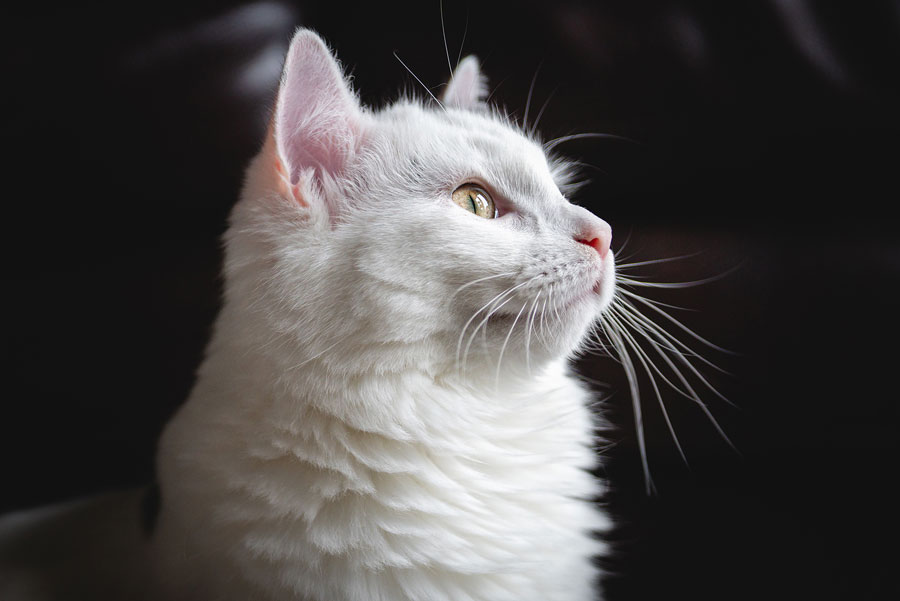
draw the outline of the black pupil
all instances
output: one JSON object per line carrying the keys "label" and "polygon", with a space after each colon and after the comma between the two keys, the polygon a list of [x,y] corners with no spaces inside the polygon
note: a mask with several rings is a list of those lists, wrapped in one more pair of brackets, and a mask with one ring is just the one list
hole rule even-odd
{"label": "black pupil", "polygon": [[477,213],[477,206],[475,202],[475,200],[472,194],[469,194],[468,197],[471,207],[473,213]]}

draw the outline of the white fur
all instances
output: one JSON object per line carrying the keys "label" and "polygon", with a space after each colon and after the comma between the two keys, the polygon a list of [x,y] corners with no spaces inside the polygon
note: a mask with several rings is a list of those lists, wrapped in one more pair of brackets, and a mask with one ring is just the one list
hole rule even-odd
{"label": "white fur", "polygon": [[[549,162],[541,147],[496,113],[401,101],[377,113],[359,107],[349,92],[348,115],[328,114],[331,122],[355,125],[337,137],[342,152],[324,169],[284,155],[292,142],[277,138],[296,131],[289,115],[273,127],[261,153],[253,162],[226,236],[225,301],[191,398],[164,431],[158,454],[163,509],[153,541],[156,573],[166,599],[357,601],[585,601],[595,598],[597,572],[591,561],[604,547],[592,534],[607,524],[593,502],[600,490],[591,474],[596,419],[588,412],[589,393],[568,374],[567,361],[613,294],[613,260],[578,242],[604,223],[560,194],[565,165]],[[501,214],[494,220],[474,216],[450,201],[453,189],[465,182],[477,182],[493,194]],[[467,61],[465,85],[451,85],[455,106],[477,96],[480,74]],[[292,55],[292,61],[321,60],[325,47],[308,31],[296,36],[307,50]],[[478,310],[517,284],[508,301],[484,324]],[[280,111],[314,119],[314,106]],[[278,162],[289,164],[289,176],[279,171]]]}

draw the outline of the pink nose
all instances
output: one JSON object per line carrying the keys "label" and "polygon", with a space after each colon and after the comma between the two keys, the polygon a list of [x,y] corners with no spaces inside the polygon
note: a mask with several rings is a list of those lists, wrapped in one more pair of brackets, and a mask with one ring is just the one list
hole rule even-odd
{"label": "pink nose", "polygon": [[600,220],[601,225],[597,224],[575,237],[577,242],[590,246],[596,250],[603,260],[608,253],[610,248],[612,234],[610,226],[604,222]]}

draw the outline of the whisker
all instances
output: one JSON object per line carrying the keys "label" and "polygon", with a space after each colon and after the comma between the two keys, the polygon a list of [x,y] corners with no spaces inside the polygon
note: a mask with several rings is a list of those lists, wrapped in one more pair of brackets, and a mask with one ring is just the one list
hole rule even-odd
{"label": "whisker", "polygon": [[[657,348],[657,352],[689,392],[687,393],[667,381],[675,390],[694,402],[698,405],[722,438],[734,451],[740,455],[740,452],[732,442],[706,405],[681,372],[672,362],[668,356]],[[699,375],[693,367],[679,352],[674,355],[715,393],[728,403],[733,405],[728,399],[724,398]]]}
{"label": "whisker", "polygon": [[[683,375],[665,354],[660,353],[661,356],[688,390],[690,394],[685,396],[694,401],[705,415],[720,436],[732,449],[736,454],[741,455],[741,453],[725,432],[706,404],[700,398]],[[727,403],[734,406],[732,402],[720,394],[705,381],[702,377],[698,376],[708,387]],[[693,367],[681,357],[676,355],[687,367]],[[698,375],[693,369],[695,375]]]}
{"label": "whisker", "polygon": [[[496,296],[474,315],[467,324],[476,317],[478,313],[493,304],[494,306],[490,308],[487,314],[476,327],[468,339],[463,355],[462,366],[464,370],[467,363],[468,353],[472,343],[479,330],[486,325],[488,321],[496,312],[514,298],[511,296],[514,291],[530,283],[539,276],[534,277],[508,289]],[[461,340],[467,326],[466,325],[460,339]],[[502,298],[506,296],[509,296],[504,300]],[[504,302],[500,303],[501,299]]]}
{"label": "whisker", "polygon": [[[678,437],[665,402],[665,386],[696,404],[721,438],[731,449],[740,454],[698,391],[704,392],[700,385],[731,406],[736,406],[717,390],[698,368],[698,362],[724,373],[728,373],[690,347],[682,337],[669,332],[663,321],[673,325],[696,342],[722,353],[736,355],[700,336],[666,310],[687,310],[657,300],[643,297],[631,288],[680,289],[710,283],[733,273],[741,264],[717,276],[686,282],[655,282],[639,274],[625,274],[631,269],[681,260],[697,256],[700,252],[660,259],[630,261],[622,256],[628,239],[616,253],[616,293],[606,312],[598,320],[599,331],[592,332],[596,344],[610,343],[624,369],[632,399],[638,445],[648,494],[654,488],[650,476],[640,394],[640,386],[636,366],[641,365],[655,396],[667,428],[683,461],[688,465],[685,451]],[[547,146],[551,147],[565,140],[591,136],[576,135],[551,141]],[[664,319],[651,317],[654,313]]]}
{"label": "whisker", "polygon": [[440,17],[442,34],[446,57],[450,75],[451,79],[453,75],[453,69],[450,58],[445,26],[444,17],[443,4],[443,0],[440,0],[439,5]]}
{"label": "whisker", "polygon": [[531,336],[534,324],[534,318],[537,306],[537,302],[541,295],[541,291],[539,291],[532,303],[532,309],[529,310],[529,314],[526,318],[526,331],[525,350],[526,368],[530,374],[531,373],[530,352],[530,346]]}
{"label": "whisker", "polygon": [[639,144],[640,143],[627,137],[611,134],[587,132],[589,133],[583,133],[573,134],[556,138],[545,143],[543,147],[546,152],[551,150],[560,144],[573,140],[582,139],[612,139],[620,141],[623,141],[635,144]]}
{"label": "whisker", "polygon": [[448,298],[448,301],[453,299],[456,295],[464,289],[475,284],[492,279],[501,277],[505,277],[514,275],[514,272],[507,272],[505,273],[497,274],[484,277],[476,279],[461,286],[455,290],[453,294]]}
{"label": "whisker", "polygon": [[523,122],[523,128],[525,131],[529,131],[528,124],[528,117],[533,93],[537,78],[541,68],[542,64],[539,64],[532,79],[529,89],[527,97],[524,111]]}
{"label": "whisker", "polygon": [[602,318],[590,326],[589,334],[585,337],[586,342],[584,345],[583,350],[587,352],[592,352],[602,356],[606,356],[619,363],[621,362],[603,341],[603,337],[609,339],[606,329],[607,324]]}
{"label": "whisker", "polygon": [[323,355],[331,350],[335,347],[342,342],[342,340],[338,340],[318,353],[295,365],[288,367],[287,370],[293,370],[298,369],[303,366],[319,358]]}
{"label": "whisker", "polygon": [[485,104],[490,104],[491,99],[500,87],[509,77],[505,77],[497,83],[497,84],[492,90],[485,100]]}
{"label": "whisker", "polygon": [[[641,297],[643,300],[659,307],[663,307],[676,310],[690,312],[696,312],[698,310],[674,305],[645,297]],[[630,297],[639,296],[634,293],[623,288],[619,288],[617,292]]]}
{"label": "whisker", "polygon": [[539,331],[542,338],[545,344],[549,343],[548,342],[548,337],[545,331],[545,314],[547,307],[548,303],[552,297],[553,286],[551,284],[548,289],[548,296],[544,299],[541,310],[540,315],[540,327]]}
{"label": "whisker", "polygon": [[724,354],[734,355],[738,354],[721,347],[709,341],[695,333],[688,327],[670,315],[666,312],[640,296],[625,290],[619,290],[625,295],[641,303],[660,315],[675,325],[693,338],[705,345]]}
{"label": "whisker", "polygon": [[605,338],[609,340],[607,329],[611,326],[605,321],[600,321],[600,331],[597,335],[597,340],[600,345],[600,350],[615,361],[620,362],[620,360],[610,347],[602,341]]}
{"label": "whisker", "polygon": [[[642,282],[633,278],[640,276],[624,276],[620,273],[616,273],[616,279],[623,283],[637,286],[661,288],[682,288],[693,287],[717,281],[730,275],[743,267],[746,262],[742,262],[721,273],[710,277],[692,281],[682,282],[665,282],[667,283]],[[682,257],[676,257],[671,259],[664,259],[658,261],[677,260]],[[633,263],[631,266],[637,265],[640,263]],[[694,256],[701,253],[695,253]]]}
{"label": "whisker", "polygon": [[[740,408],[718,391],[697,369],[687,358],[687,356],[693,356],[707,365],[729,376],[730,374],[713,363],[707,360],[700,355],[692,353],[688,355],[680,351],[675,350],[673,354],[703,385],[719,398],[734,408]],[[645,322],[654,326],[647,331],[651,333],[658,339],[665,338],[673,341],[682,347],[688,349],[685,345],[644,317]]]}
{"label": "whisker", "polygon": [[646,282],[619,274],[617,274],[616,278],[618,282],[629,285],[640,287],[646,287],[664,289],[680,289],[694,287],[710,283],[720,278],[720,276],[716,276],[700,280],[681,282],[668,282],[664,283],[654,282]]}
{"label": "whisker", "polygon": [[602,341],[601,340],[603,328],[602,321],[598,319],[588,327],[586,335],[582,338],[580,347],[575,350],[576,355],[580,355],[590,353],[594,353],[601,354]]}
{"label": "whisker", "polygon": [[[647,494],[651,494],[654,488],[649,468],[646,445],[639,389],[635,370],[627,349],[617,331],[612,324],[607,321],[606,332],[612,345],[616,348],[627,378],[632,401],[637,440],[639,449]],[[601,320],[607,320],[608,316],[603,314]]]}
{"label": "whisker", "polygon": [[466,11],[466,18],[464,30],[462,38],[456,63],[458,67],[461,60],[462,55],[467,33],[469,21],[469,7],[467,4]]}
{"label": "whisker", "polygon": [[[634,329],[635,333],[641,335],[657,352],[665,358],[668,357],[661,351],[667,350],[674,355],[682,354],[678,350],[668,346],[663,346],[653,340],[649,334],[631,321],[624,314],[619,314],[618,317],[622,318],[625,323],[623,323],[617,319],[617,321],[622,327],[623,333],[627,331],[626,324],[631,325]],[[690,395],[682,390],[668,379],[662,372],[656,369],[657,374],[671,387],[676,391],[685,396],[691,399]],[[629,334],[625,333],[625,335],[634,340]]]}
{"label": "whisker", "polygon": [[[697,404],[705,414],[719,434],[734,451],[740,453],[728,437],[699,395],[664,351],[667,350],[710,391],[732,407],[736,407],[734,403],[718,391],[699,371],[688,359],[684,353],[668,345],[668,341],[672,341],[682,347],[689,350],[685,345],[649,320],[637,313],[635,307],[628,305],[619,305],[618,310],[629,312],[631,316],[630,323],[643,333],[648,342],[666,363],[688,392],[686,392],[663,377],[674,390]],[[695,357],[714,368],[722,370],[701,356],[691,353]],[[645,329],[632,320],[637,320],[652,327]]]}
{"label": "whisker", "polygon": [[492,316],[496,314],[501,308],[511,301],[513,297],[511,296],[493,306],[482,320],[478,324],[468,339],[465,350],[463,352],[463,366],[465,367],[467,363],[468,352],[480,329],[483,335],[483,341],[486,347],[487,342],[486,335],[487,329],[486,325]]}
{"label": "whisker", "polygon": [[399,56],[395,50],[393,53],[394,56],[401,64],[416,80],[425,90],[434,101],[440,106],[442,110],[446,111],[445,107],[431,91],[415,74],[406,64]]}
{"label": "whisker", "polygon": [[[693,364],[691,364],[686,355],[683,353],[677,351],[672,353],[675,358],[689,371],[709,390],[720,399],[729,405],[735,408],[740,408],[734,403],[717,390],[697,369]],[[702,359],[699,355],[695,357]]]}
{"label": "whisker", "polygon": [[[480,313],[489,307],[495,302],[511,292],[515,288],[507,288],[507,289],[498,294],[482,306],[479,310],[475,312],[463,326],[457,345],[457,368],[459,368],[460,352],[463,338],[467,329]],[[469,349],[467,344],[466,351]],[[471,337],[469,343],[471,345]],[[477,326],[475,332],[477,332]]]}
{"label": "whisker", "polygon": [[529,132],[529,137],[534,137],[536,133],[541,119],[545,111],[556,92],[557,88],[551,91],[547,98],[541,107],[537,115],[534,123]]}
{"label": "whisker", "polygon": [[702,250],[697,252],[678,256],[659,259],[642,261],[630,263],[624,263],[616,262],[616,269],[619,270],[641,266],[677,261],[695,257],[704,254]]}
{"label": "whisker", "polygon": [[552,307],[555,317],[558,323],[562,323],[562,319],[559,313],[559,305],[558,303],[554,303]]}
{"label": "whisker", "polygon": [[660,343],[673,352],[696,358],[712,368],[725,372],[715,364],[701,356],[688,346],[654,322],[642,314],[632,305],[625,300],[616,298],[614,304],[622,316],[626,316],[635,328],[648,335],[652,333]]}
{"label": "whisker", "polygon": [[497,366],[495,378],[495,390],[499,390],[499,385],[501,372],[501,368],[503,357],[505,350],[514,330],[516,323],[527,305],[527,303],[523,303],[522,307],[517,314],[512,323],[502,345],[497,361]]}
{"label": "whisker", "polygon": [[636,252],[630,254],[626,256],[621,256],[625,249],[628,245],[631,240],[633,232],[633,227],[629,227],[626,235],[624,240],[617,250],[615,250],[616,261],[623,261],[628,259],[636,255]]}
{"label": "whisker", "polygon": [[[635,352],[639,360],[643,366],[653,388],[667,427],[679,453],[684,461],[685,465],[689,465],[685,454],[672,424],[660,390],[653,375],[652,371],[654,371],[668,384],[674,388],[674,385],[666,378],[640,346],[627,331],[625,327],[620,325],[620,332],[628,344]],[[611,319],[615,320],[615,316],[610,316]]]}

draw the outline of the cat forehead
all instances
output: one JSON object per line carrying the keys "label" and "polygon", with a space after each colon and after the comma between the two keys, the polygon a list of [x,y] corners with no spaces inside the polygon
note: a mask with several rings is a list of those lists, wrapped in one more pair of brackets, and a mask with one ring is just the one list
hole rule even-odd
{"label": "cat forehead", "polygon": [[469,171],[468,175],[480,174],[493,179],[487,183],[519,191],[528,195],[542,194],[562,197],[552,177],[546,154],[538,143],[524,135],[520,129],[503,116],[488,110],[476,111],[457,109],[428,108],[413,102],[401,102],[386,108],[376,116],[381,125],[381,134],[389,140],[395,151],[407,153],[406,159],[426,164],[436,169],[447,169],[449,175],[459,171]]}
{"label": "cat forehead", "polygon": [[529,158],[544,162],[544,154],[540,146],[522,134],[521,130],[502,116],[489,110],[477,111],[449,108],[444,110],[427,108],[413,102],[403,102],[392,105],[382,112],[385,122],[392,126],[405,129],[404,135],[413,134],[412,139],[442,135],[447,143],[463,141],[481,149],[492,150],[513,146],[517,152],[523,152]]}

